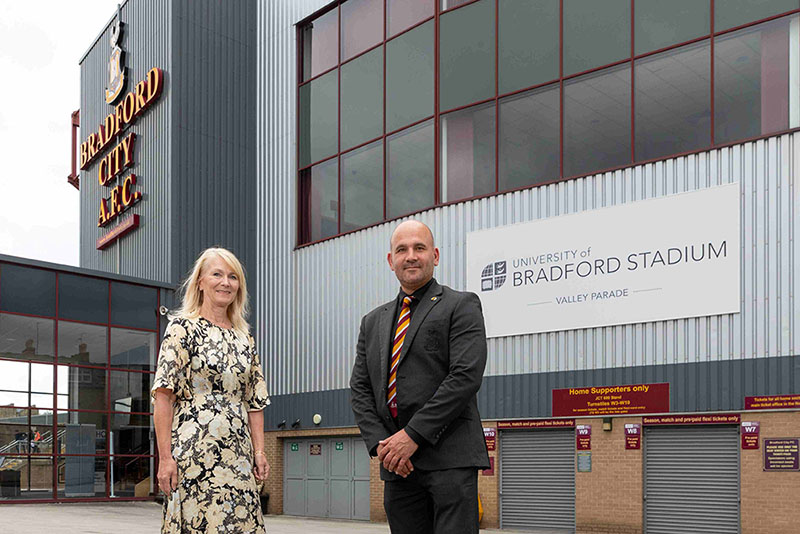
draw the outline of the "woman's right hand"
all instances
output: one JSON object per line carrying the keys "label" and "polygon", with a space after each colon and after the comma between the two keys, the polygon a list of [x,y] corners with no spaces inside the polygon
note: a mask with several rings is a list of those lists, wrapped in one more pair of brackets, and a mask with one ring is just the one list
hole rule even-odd
{"label": "woman's right hand", "polygon": [[159,487],[164,494],[168,496],[177,488],[177,474],[178,472],[176,463],[173,457],[160,458],[157,478]]}

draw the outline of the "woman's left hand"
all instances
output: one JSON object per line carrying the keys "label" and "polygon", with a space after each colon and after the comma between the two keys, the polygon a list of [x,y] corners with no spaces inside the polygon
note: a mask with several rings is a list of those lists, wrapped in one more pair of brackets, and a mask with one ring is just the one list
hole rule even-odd
{"label": "woman's left hand", "polygon": [[254,458],[254,472],[256,479],[261,481],[266,480],[269,475],[270,467],[267,461],[265,456],[261,454],[257,454]]}

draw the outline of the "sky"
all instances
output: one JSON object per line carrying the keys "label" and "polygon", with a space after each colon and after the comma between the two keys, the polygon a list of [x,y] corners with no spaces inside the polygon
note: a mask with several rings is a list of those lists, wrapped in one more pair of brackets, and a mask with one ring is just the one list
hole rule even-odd
{"label": "sky", "polygon": [[80,106],[80,71],[78,62],[116,11],[119,0],[43,0],[33,3],[16,0],[0,0],[0,147],[0,250],[0,254],[29,258],[71,265],[79,264],[79,192],[69,184],[71,136],[70,115]]}

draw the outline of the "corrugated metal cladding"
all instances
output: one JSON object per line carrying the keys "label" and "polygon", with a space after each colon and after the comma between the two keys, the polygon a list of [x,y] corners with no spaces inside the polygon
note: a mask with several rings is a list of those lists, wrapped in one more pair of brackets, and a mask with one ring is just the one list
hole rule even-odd
{"label": "corrugated metal cladding", "polygon": [[[97,213],[101,197],[110,195],[110,190],[97,184],[97,162],[82,173],[81,202],[82,218],[81,265],[175,284],[185,275],[200,251],[210,246],[222,246],[233,250],[249,270],[248,282],[251,290],[257,288],[256,261],[255,137],[256,81],[256,1],[220,2],[213,0],[129,0],[122,8],[122,20],[125,24],[123,41],[130,82],[140,81],[154,65],[165,71],[165,86],[160,100],[129,129],[137,133],[134,171],[145,198],[130,211],[140,214],[142,226],[105,251],[95,251]],[[113,108],[105,104],[102,93],[106,83],[109,48],[107,28],[82,63],[82,141]]]}

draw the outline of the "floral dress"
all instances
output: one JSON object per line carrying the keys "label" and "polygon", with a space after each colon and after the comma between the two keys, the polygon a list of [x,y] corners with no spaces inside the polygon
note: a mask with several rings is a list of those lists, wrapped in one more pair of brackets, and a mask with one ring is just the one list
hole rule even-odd
{"label": "floral dress", "polygon": [[152,391],[153,399],[158,388],[171,389],[176,396],[171,435],[172,453],[178,467],[178,489],[165,499],[162,534],[226,533],[245,534],[264,534],[265,530],[253,469],[253,451],[247,411],[262,410],[270,403],[259,360],[252,336],[243,336],[234,330],[219,327],[204,318],[196,319],[173,319],[168,326],[160,350],[158,366]]}

